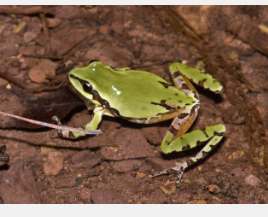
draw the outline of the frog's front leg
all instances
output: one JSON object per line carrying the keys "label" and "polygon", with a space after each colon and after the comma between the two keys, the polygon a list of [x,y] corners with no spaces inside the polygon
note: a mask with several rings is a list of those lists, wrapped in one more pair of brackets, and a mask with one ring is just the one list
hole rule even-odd
{"label": "frog's front leg", "polygon": [[202,130],[196,130],[186,134],[174,140],[169,144],[165,144],[165,141],[163,141],[161,146],[163,151],[167,154],[172,152],[177,151],[177,152],[187,150],[195,147],[205,142],[208,142],[204,147],[196,156],[189,159],[183,162],[179,165],[162,171],[156,173],[149,177],[153,177],[164,174],[173,173],[175,172],[178,175],[176,183],[179,184],[185,169],[199,160],[204,158],[219,142],[222,138],[224,133],[226,130],[225,126],[221,124],[217,124],[219,125],[209,126]]}
{"label": "frog's front leg", "polygon": [[[99,127],[98,126],[102,119],[103,114],[107,113],[108,112],[107,110],[100,107],[96,107],[93,112],[94,114],[94,115],[91,121],[83,127],[78,128],[80,129],[91,130],[95,130]],[[58,134],[52,136],[55,137],[60,137],[72,139],[75,139],[79,137],[85,136],[85,134],[75,132],[65,131],[60,130],[59,129]],[[59,119],[55,116],[54,115],[53,120],[55,120],[60,126],[61,124],[61,123]]]}

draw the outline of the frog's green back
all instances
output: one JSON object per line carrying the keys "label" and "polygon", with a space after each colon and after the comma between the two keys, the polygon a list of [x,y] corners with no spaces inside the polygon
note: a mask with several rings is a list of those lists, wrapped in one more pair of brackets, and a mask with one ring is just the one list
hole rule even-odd
{"label": "frog's green back", "polygon": [[158,114],[163,114],[169,112],[168,106],[185,108],[185,105],[193,103],[194,99],[192,97],[188,97],[184,92],[168,84],[168,82],[155,74],[143,71],[129,70],[121,70],[113,69],[108,66],[104,66],[101,62],[94,62],[87,66],[88,67],[74,69],[71,73],[83,80],[88,81],[92,84],[94,89],[98,92],[101,98],[106,100],[112,108],[116,109],[121,116],[132,118],[143,118],[152,117]]}

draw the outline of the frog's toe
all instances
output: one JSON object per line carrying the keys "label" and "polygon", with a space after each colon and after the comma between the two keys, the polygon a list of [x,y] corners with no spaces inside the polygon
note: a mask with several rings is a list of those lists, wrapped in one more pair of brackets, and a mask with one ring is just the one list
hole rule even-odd
{"label": "frog's toe", "polygon": [[176,174],[177,176],[176,184],[178,188],[180,185],[180,183],[185,170],[188,166],[187,162],[185,161],[180,164],[174,167],[160,171],[154,174],[150,175],[149,174],[149,178],[152,178],[160,175],[169,174]]}

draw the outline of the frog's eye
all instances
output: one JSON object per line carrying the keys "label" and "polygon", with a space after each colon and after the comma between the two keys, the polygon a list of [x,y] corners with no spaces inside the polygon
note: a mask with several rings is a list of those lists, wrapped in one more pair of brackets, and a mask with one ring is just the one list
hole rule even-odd
{"label": "frog's eye", "polygon": [[92,93],[93,92],[93,88],[91,84],[88,82],[84,83],[83,84],[83,90],[88,93]]}

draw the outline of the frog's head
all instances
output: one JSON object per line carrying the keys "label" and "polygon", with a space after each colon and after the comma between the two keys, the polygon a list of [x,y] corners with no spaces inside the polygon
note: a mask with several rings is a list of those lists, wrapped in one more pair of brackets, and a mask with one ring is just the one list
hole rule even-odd
{"label": "frog's head", "polygon": [[103,65],[102,63],[96,60],[92,60],[87,67],[77,68],[73,69],[69,74],[69,80],[71,84],[70,87],[71,91],[73,92],[85,101],[88,106],[89,104],[92,108],[92,103],[96,106],[100,106],[100,102],[94,99],[94,94],[96,94],[95,88],[94,87],[96,83],[96,78],[98,77],[97,72]]}

